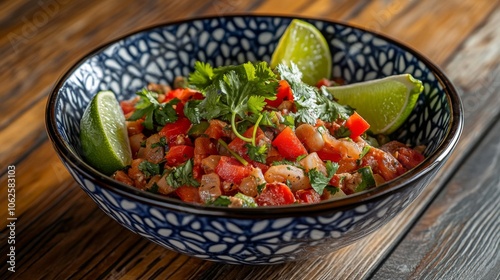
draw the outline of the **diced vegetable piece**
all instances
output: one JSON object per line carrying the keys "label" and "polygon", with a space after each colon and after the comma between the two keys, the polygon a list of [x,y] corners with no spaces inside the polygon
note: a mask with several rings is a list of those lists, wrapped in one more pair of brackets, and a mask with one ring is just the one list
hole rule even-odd
{"label": "diced vegetable piece", "polygon": [[300,124],[296,129],[295,133],[297,137],[304,145],[307,149],[308,151],[313,152],[321,150],[323,148],[325,144],[324,140],[322,136],[317,130],[315,127],[309,124]]}
{"label": "diced vegetable piece", "polygon": [[165,137],[170,141],[174,139],[179,135],[186,135],[191,125],[191,123],[187,118],[183,117],[182,118],[178,118],[176,122],[166,124],[161,130],[159,133],[160,136],[164,136]]}
{"label": "diced vegetable piece", "polygon": [[188,159],[193,158],[194,152],[194,148],[190,146],[182,145],[178,145],[180,146],[172,146],[166,154],[165,158],[169,166],[176,166],[183,163],[187,161]]}
{"label": "diced vegetable piece", "polygon": [[242,165],[239,161],[230,157],[225,156],[221,156],[220,160],[216,167],[216,172],[223,180],[239,184],[243,179],[249,175],[251,171],[251,167]]}
{"label": "diced vegetable piece", "polygon": [[376,182],[372,171],[370,167],[366,166],[359,169],[357,171],[361,176],[362,181],[356,186],[355,191],[356,192],[364,191],[364,190],[372,188],[376,186]]}
{"label": "diced vegetable piece", "polygon": [[315,190],[311,188],[312,189],[308,189],[298,190],[295,194],[295,196],[298,202],[307,204],[320,202],[321,201],[321,197]]}
{"label": "diced vegetable piece", "polygon": [[287,127],[281,131],[273,141],[272,145],[276,147],[281,155],[288,159],[295,160],[299,156],[307,154],[307,151],[303,145],[290,127]]}
{"label": "diced vegetable piece", "polygon": [[178,187],[175,191],[177,195],[182,201],[187,202],[197,203],[201,203],[199,192],[197,187],[189,186],[180,186],[182,187]]}
{"label": "diced vegetable piece", "polygon": [[312,169],[316,169],[321,172],[325,175],[327,175],[327,173],[325,165],[321,158],[320,158],[316,152],[313,152],[298,162],[305,168],[306,172],[307,172]]}
{"label": "diced vegetable piece", "polygon": [[139,119],[135,121],[126,121],[127,131],[128,135],[131,136],[137,134],[142,133],[142,132],[144,128],[143,124],[144,120],[143,119]]}
{"label": "diced vegetable piece", "polygon": [[256,197],[258,193],[258,186],[266,183],[264,176],[260,168],[253,168],[249,176],[245,177],[240,184],[238,188],[244,194],[251,197]]}
{"label": "diced vegetable piece", "polygon": [[264,175],[265,179],[267,183],[281,182],[282,183],[289,184],[290,188],[294,191],[301,189],[306,189],[311,187],[309,179],[301,168],[296,167],[291,165],[277,165],[273,166],[272,165]]}
{"label": "diced vegetable piece", "polygon": [[354,139],[358,137],[368,130],[370,127],[369,123],[365,120],[356,112],[354,112],[346,121],[345,125],[351,132],[350,136],[353,140]]}
{"label": "diced vegetable piece", "polygon": [[201,201],[206,202],[204,203],[215,200],[216,198],[222,195],[220,178],[217,174],[213,173],[209,173],[211,174],[206,174],[202,176],[200,186],[198,190],[199,190],[199,194]]}
{"label": "diced vegetable piece", "polygon": [[288,186],[282,183],[276,183],[268,183],[264,189],[259,196],[255,199],[256,203],[260,206],[270,206],[285,205],[294,203],[296,200],[292,192]]}
{"label": "diced vegetable piece", "polygon": [[293,94],[291,89],[290,86],[286,80],[281,80],[279,83],[275,100],[272,100],[266,99],[266,103],[270,106],[277,108],[284,100],[292,101],[294,100]]}
{"label": "diced vegetable piece", "polygon": [[226,136],[229,136],[227,132],[231,130],[228,128],[228,124],[222,121],[214,119],[210,120],[209,121],[209,125],[205,132],[203,133],[205,134],[210,138],[215,139],[219,139]]}
{"label": "diced vegetable piece", "polygon": [[166,195],[168,195],[174,192],[175,192],[176,188],[168,184],[167,179],[168,173],[166,174],[164,174],[157,183],[158,189],[158,193]]}
{"label": "diced vegetable piece", "polygon": [[157,164],[161,162],[164,158],[164,149],[165,143],[162,143],[162,137],[158,134],[154,134],[152,135],[146,139],[145,147],[144,148],[140,148],[138,152],[138,157],[143,158],[147,160],[152,163]]}

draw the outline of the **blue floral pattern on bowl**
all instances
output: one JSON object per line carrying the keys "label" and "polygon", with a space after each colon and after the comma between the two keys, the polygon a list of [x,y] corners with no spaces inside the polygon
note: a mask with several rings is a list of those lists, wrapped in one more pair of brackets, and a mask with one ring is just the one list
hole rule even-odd
{"label": "blue floral pattern on bowl", "polygon": [[[379,78],[394,74],[409,73],[423,81],[425,88],[414,111],[407,121],[392,137],[412,145],[426,145],[425,155],[435,157],[420,167],[420,176],[406,176],[406,186],[400,187],[401,183],[389,184],[366,199],[359,199],[352,203],[345,203],[336,208],[332,202],[323,203],[318,206],[292,207],[291,214],[267,215],[263,209],[249,209],[250,213],[234,209],[236,214],[215,215],[219,210],[206,211],[200,206],[187,206],[181,202],[134,190],[97,173],[80,160],[79,122],[85,108],[93,96],[100,90],[113,90],[121,101],[127,99],[150,82],[171,84],[177,75],[189,75],[197,59],[219,66],[261,60],[269,61],[274,47],[292,19],[287,17],[247,16],[233,16],[191,20],[151,28],[131,35],[98,49],[84,59],[67,74],[56,87],[49,101],[48,129],[57,151],[75,180],[106,214],[130,230],[168,249],[204,259],[239,264],[265,264],[291,261],[326,253],[354,242],[379,228],[412,202],[432,178],[452,150],[458,138],[461,119],[452,127],[450,121],[460,108],[452,108],[449,90],[455,99],[456,94],[450,85],[443,84],[446,79],[439,71],[418,54],[382,36],[342,24],[316,20],[308,20],[322,32],[331,48],[334,76],[343,78],[349,83]],[[442,154],[434,155],[439,149]]]}

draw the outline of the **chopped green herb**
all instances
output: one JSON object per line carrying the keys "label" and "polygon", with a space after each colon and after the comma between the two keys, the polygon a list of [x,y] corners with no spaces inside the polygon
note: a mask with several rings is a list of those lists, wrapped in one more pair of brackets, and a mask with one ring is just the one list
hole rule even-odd
{"label": "chopped green herb", "polygon": [[193,170],[193,161],[194,160],[190,159],[183,164],[177,167],[172,168],[166,178],[168,184],[173,187],[177,188],[181,186],[190,186],[199,187],[199,182],[194,179],[192,174]]}
{"label": "chopped green herb", "polygon": [[145,190],[152,193],[158,193],[159,186],[155,183],[153,183],[153,184],[149,189]]}
{"label": "chopped green herb", "polygon": [[160,168],[159,164],[155,164],[150,162],[146,160],[145,160],[141,162],[138,167],[140,171],[144,173],[144,175],[148,178],[152,177],[152,176],[160,174]]}
{"label": "chopped green herb", "polygon": [[265,187],[266,187],[266,183],[261,183],[263,184],[259,184],[257,187],[257,190],[258,194],[261,194]]}
{"label": "chopped green herb", "polygon": [[151,148],[162,147],[166,145],[167,145],[166,138],[167,137],[161,137],[159,142],[151,144]]}
{"label": "chopped green herb", "polygon": [[362,158],[370,151],[371,147],[368,145],[367,145],[363,147],[362,151],[359,156],[359,159],[356,160],[357,165],[360,165],[362,161]]}
{"label": "chopped green herb", "polygon": [[327,175],[326,176],[321,172],[315,168],[310,170],[307,173],[308,176],[312,187],[317,193],[321,195],[326,187],[328,186],[331,179],[339,167],[337,163],[332,163],[331,161],[327,161],[326,164]]}
{"label": "chopped green herb", "polygon": [[330,192],[331,195],[333,195],[337,193],[337,191],[338,193],[340,189],[339,188],[334,186],[329,185],[325,187],[325,190],[329,192]]}
{"label": "chopped green herb", "polygon": [[292,128],[293,130],[295,127],[295,118],[291,115],[285,115],[283,118],[282,124],[283,124]]}
{"label": "chopped green herb", "polygon": [[228,207],[231,203],[231,202],[228,196],[220,195],[222,196],[217,197],[215,200],[207,202],[206,204],[209,205],[223,207]]}
{"label": "chopped green herb", "polygon": [[266,163],[268,149],[267,145],[255,146],[251,144],[246,144],[246,146],[248,150],[248,156],[253,160],[262,163]]}
{"label": "chopped green herb", "polygon": [[292,90],[294,97],[294,103],[297,108],[297,112],[292,114],[295,118],[296,121],[311,124],[315,124],[318,119],[329,122],[335,121],[339,118],[346,119],[351,115],[353,111],[350,107],[341,105],[335,102],[330,94],[323,88],[321,92],[315,87],[308,85],[301,80],[302,74],[295,63],[291,63],[290,67],[284,64],[277,65],[277,69],[282,79],[285,79],[289,84]]}
{"label": "chopped green herb", "polygon": [[[223,118],[231,121],[231,128],[237,137],[247,142],[251,142],[255,145],[255,135],[251,138],[244,137],[238,131],[236,125],[236,119],[246,119],[253,114],[260,115],[265,105],[265,98],[274,99],[278,82],[275,75],[266,62],[252,63],[250,62],[235,66],[224,66],[213,69],[209,64],[199,62],[195,62],[195,70],[189,77],[190,85],[194,86],[205,95],[205,99],[198,104],[199,116],[203,119]],[[263,117],[259,115],[258,120],[261,120]],[[254,122],[258,125],[258,121]]]}
{"label": "chopped green herb", "polygon": [[361,182],[357,187],[356,185],[355,192],[365,191],[363,190],[369,189],[376,186],[376,184],[372,170],[370,166],[366,166],[357,170],[357,173],[361,174],[362,181]]}
{"label": "chopped green herb", "polygon": [[344,126],[342,126],[335,130],[334,136],[337,138],[345,138],[350,136],[351,135],[351,131],[346,127]]}
{"label": "chopped green herb", "polygon": [[257,207],[257,205],[252,197],[248,196],[245,195],[241,193],[237,193],[234,197],[239,199],[242,200],[243,204],[242,207],[245,208],[253,208]]}
{"label": "chopped green herb", "polygon": [[157,130],[164,126],[167,123],[171,123],[177,121],[177,114],[173,106],[177,104],[180,100],[175,98],[170,101],[166,103],[159,103],[157,99],[158,94],[152,91],[146,89],[141,90],[136,93],[140,98],[139,102],[135,106],[135,110],[133,114],[127,119],[131,121],[137,120],[145,116],[145,119],[143,123],[144,127],[149,130]]}

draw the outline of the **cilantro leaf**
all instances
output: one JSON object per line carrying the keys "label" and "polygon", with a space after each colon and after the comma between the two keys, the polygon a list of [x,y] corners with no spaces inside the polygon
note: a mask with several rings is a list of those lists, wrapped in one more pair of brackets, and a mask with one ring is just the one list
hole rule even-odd
{"label": "cilantro leaf", "polygon": [[234,198],[240,199],[242,202],[242,207],[245,208],[253,208],[257,207],[257,205],[252,197],[245,195],[241,193],[236,193],[238,194],[234,195]]}
{"label": "cilantro leaf", "polygon": [[181,186],[191,186],[198,187],[200,183],[193,178],[193,163],[192,158],[183,164],[177,167],[172,168],[166,178],[168,184],[173,187],[177,188]]}
{"label": "cilantro leaf", "polygon": [[339,167],[337,163],[332,163],[331,161],[327,161],[326,164],[327,175],[326,176],[316,168],[312,169],[307,172],[308,177],[309,177],[312,188],[319,194],[321,195],[326,187],[328,186],[331,179],[335,173],[338,168]]}
{"label": "cilantro leaf", "polygon": [[315,124],[317,119],[320,119],[324,121],[331,122],[339,118],[347,119],[352,113],[352,108],[338,104],[334,101],[332,96],[324,89],[320,92],[317,88],[304,83],[301,79],[302,75],[296,64],[292,63],[290,67],[284,64],[278,64],[277,69],[282,79],[286,80],[289,84],[292,90],[294,97],[294,103],[297,109],[297,112],[292,114],[297,122]]}
{"label": "cilantro leaf", "polygon": [[266,183],[261,183],[263,184],[259,184],[257,187],[257,190],[258,194],[261,194],[265,187],[266,187]]}
{"label": "cilantro leaf", "polygon": [[159,142],[151,144],[151,148],[162,147],[166,145],[167,145],[166,138],[167,137],[161,137]]}
{"label": "cilantro leaf", "polygon": [[211,85],[214,74],[212,66],[210,64],[198,61],[196,61],[194,66],[195,70],[195,71],[191,73],[188,80],[189,80],[189,84],[195,86],[195,87],[200,89],[205,88]]}
{"label": "cilantro leaf", "polygon": [[247,142],[255,142],[254,137],[248,138],[243,136],[237,131],[236,120],[238,118],[242,120],[251,120],[256,119],[248,117],[254,115],[259,115],[257,120],[263,119],[261,112],[266,104],[264,99],[268,98],[271,99],[275,98],[278,82],[275,75],[266,62],[260,62],[256,63],[249,62],[239,65],[223,66],[215,68],[203,63],[195,63],[195,72],[190,75],[190,84],[205,94],[205,99],[198,104],[198,111],[202,119],[210,120],[216,118],[223,118],[231,121],[231,127],[236,136]]}
{"label": "cilantro leaf", "polygon": [[153,183],[153,184],[150,188],[146,189],[147,192],[156,193],[158,193],[159,186],[155,183]]}
{"label": "cilantro leaf", "polygon": [[267,145],[255,146],[251,144],[246,144],[246,146],[248,150],[248,156],[253,160],[262,163],[266,163],[268,149]]}
{"label": "cilantro leaf", "polygon": [[200,123],[201,121],[201,113],[199,110],[198,106],[201,102],[201,100],[189,100],[189,101],[185,103],[183,111],[185,116],[189,119],[191,123],[196,124]]}
{"label": "cilantro leaf", "polygon": [[152,177],[152,176],[160,174],[160,166],[157,164],[152,163],[146,160],[143,160],[138,166],[139,170],[148,178]]}
{"label": "cilantro leaf", "polygon": [[179,102],[179,99],[174,99],[167,103],[159,103],[157,99],[157,93],[151,91],[144,89],[135,93],[141,98],[135,106],[135,110],[133,114],[127,120],[133,121],[137,120],[145,116],[145,119],[143,123],[144,127],[149,130],[153,130],[156,128],[164,126],[167,123],[175,122],[177,119],[177,114],[173,106]]}
{"label": "cilantro leaf", "polygon": [[205,204],[209,205],[223,207],[228,207],[231,203],[231,202],[228,196],[222,195],[216,198],[216,199],[212,201],[209,201]]}

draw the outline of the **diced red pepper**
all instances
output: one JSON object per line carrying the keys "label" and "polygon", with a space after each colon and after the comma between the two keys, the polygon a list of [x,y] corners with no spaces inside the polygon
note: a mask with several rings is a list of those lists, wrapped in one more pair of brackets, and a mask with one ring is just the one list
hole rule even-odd
{"label": "diced red pepper", "polygon": [[171,146],[170,148],[166,154],[165,158],[169,166],[177,166],[187,161],[188,159],[193,158],[194,154],[194,147],[185,145],[180,145],[178,146]]}
{"label": "diced red pepper", "polygon": [[251,167],[242,165],[238,160],[226,156],[222,156],[217,165],[215,171],[224,181],[234,182],[232,183],[240,184],[242,180],[249,175],[251,171]]}
{"label": "diced red pepper", "polygon": [[286,100],[293,101],[294,99],[293,93],[290,87],[290,86],[286,80],[281,80],[279,83],[275,100],[270,100],[266,99],[266,103],[270,106],[274,107],[278,107],[282,102]]}
{"label": "diced red pepper", "polygon": [[292,192],[288,186],[282,183],[268,183],[260,195],[255,199],[256,203],[260,206],[270,206],[285,205],[294,203],[296,200]]}
{"label": "diced red pepper", "polygon": [[182,201],[194,203],[200,203],[201,201],[199,194],[199,191],[197,187],[189,186],[181,186],[176,189],[176,193]]}
{"label": "diced red pepper", "polygon": [[321,201],[321,196],[315,190],[311,188],[312,189],[303,189],[296,191],[295,196],[298,202],[299,201],[300,203],[304,203],[308,204],[313,203],[317,203]]}
{"label": "diced red pepper", "polygon": [[165,125],[159,133],[160,136],[164,136],[165,137],[170,141],[175,138],[179,135],[186,135],[191,125],[191,123],[188,118],[182,117],[181,118],[177,118],[179,119],[173,123],[169,123]]}
{"label": "diced red pepper", "polygon": [[361,135],[366,131],[368,130],[370,126],[368,122],[361,117],[357,112],[354,112],[347,120],[345,124],[346,128],[348,128],[351,132],[350,136],[352,140],[353,139],[354,139]]}
{"label": "diced red pepper", "polygon": [[281,131],[273,141],[272,144],[274,146],[278,149],[279,153],[287,159],[294,160],[299,156],[307,154],[307,151],[303,145],[297,137],[294,132],[290,127],[286,127],[285,129]]}

